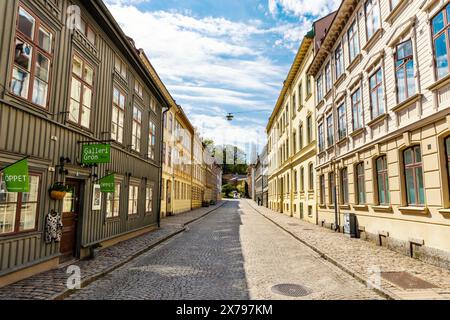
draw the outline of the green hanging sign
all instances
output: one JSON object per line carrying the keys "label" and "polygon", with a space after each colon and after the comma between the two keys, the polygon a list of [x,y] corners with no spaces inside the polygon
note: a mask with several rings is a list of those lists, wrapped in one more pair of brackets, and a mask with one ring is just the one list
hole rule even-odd
{"label": "green hanging sign", "polygon": [[29,180],[28,163],[28,159],[23,159],[9,166],[2,170],[3,172],[3,179],[5,182],[7,191],[15,193],[22,192],[29,192]]}
{"label": "green hanging sign", "polygon": [[108,175],[99,180],[100,185],[100,189],[102,193],[115,193],[115,178],[114,174],[109,174],[111,175]]}
{"label": "green hanging sign", "polygon": [[89,145],[83,145],[82,150],[82,156],[81,163],[86,165],[97,164],[103,164],[111,162],[111,146],[108,144],[93,144]]}

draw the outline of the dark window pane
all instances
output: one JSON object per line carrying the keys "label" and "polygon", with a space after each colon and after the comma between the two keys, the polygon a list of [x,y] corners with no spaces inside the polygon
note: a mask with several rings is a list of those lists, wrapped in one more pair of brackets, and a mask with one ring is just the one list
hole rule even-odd
{"label": "dark window pane", "polygon": [[35,23],[35,19],[22,8],[19,8],[19,15],[18,28],[22,33],[28,37],[33,40],[34,38]]}

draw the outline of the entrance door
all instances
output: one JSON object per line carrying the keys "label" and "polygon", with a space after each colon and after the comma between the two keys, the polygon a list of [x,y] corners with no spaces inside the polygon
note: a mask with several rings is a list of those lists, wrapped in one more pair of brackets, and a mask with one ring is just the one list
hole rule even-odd
{"label": "entrance door", "polygon": [[166,193],[167,197],[166,204],[166,214],[169,216],[173,215],[172,214],[172,206],[171,191],[172,181],[168,180],[167,179],[167,184]]}
{"label": "entrance door", "polygon": [[67,194],[63,201],[63,211],[62,216],[63,230],[62,237],[60,245],[60,252],[62,255],[61,260],[66,261],[74,257],[76,253],[77,226],[81,200],[80,189],[80,183],[76,180],[71,180],[67,179],[66,184],[71,190]]}

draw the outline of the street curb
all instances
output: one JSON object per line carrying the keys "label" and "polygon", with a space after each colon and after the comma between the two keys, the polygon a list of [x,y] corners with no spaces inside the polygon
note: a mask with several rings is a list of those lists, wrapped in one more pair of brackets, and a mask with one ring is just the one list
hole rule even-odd
{"label": "street curb", "polygon": [[[185,231],[186,231],[186,226],[198,220],[203,218],[209,214],[223,206],[227,202],[223,201],[220,205],[208,211],[199,217],[187,222],[178,230],[161,238],[154,243],[143,249],[137,252],[123,260],[104,270],[86,279],[81,281],[81,288],[85,287],[108,274],[124,265],[137,257],[154,248],[160,244]],[[51,297],[47,300],[63,300],[71,295],[77,291],[77,289],[66,289],[66,290]]]}
{"label": "street curb", "polygon": [[[353,271],[335,259],[320,250],[306,241],[300,238],[292,232],[288,230],[284,227],[267,216],[261,212],[256,208],[253,205],[249,204],[250,207],[262,216],[290,235],[294,238],[308,247],[320,255],[320,257],[330,262],[354,278],[363,284],[367,284],[366,280],[364,277]],[[398,296],[388,290],[384,289],[374,288],[370,288],[374,291],[380,295],[390,300],[402,300]]]}

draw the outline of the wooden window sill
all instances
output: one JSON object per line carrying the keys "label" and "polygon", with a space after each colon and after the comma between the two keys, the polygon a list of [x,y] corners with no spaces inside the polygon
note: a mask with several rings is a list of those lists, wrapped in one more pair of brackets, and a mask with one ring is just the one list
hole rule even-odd
{"label": "wooden window sill", "polygon": [[374,205],[376,206],[372,206],[372,208],[374,211],[381,212],[393,212],[392,206],[388,205]]}
{"label": "wooden window sill", "polygon": [[379,28],[366,43],[362,50],[367,52],[371,50],[372,48],[377,42],[381,37],[383,33],[383,28]]}
{"label": "wooden window sill", "polygon": [[366,130],[362,127],[363,128],[360,128],[356,130],[351,133],[350,134],[351,137],[354,137],[359,135],[365,131]]}
{"label": "wooden window sill", "polygon": [[441,208],[443,209],[439,209],[438,212],[444,215],[450,215],[450,208]]}
{"label": "wooden window sill", "polygon": [[305,102],[309,100],[312,96],[312,93],[309,93],[305,98]]}
{"label": "wooden window sill", "polygon": [[342,138],[335,144],[339,145],[346,144],[344,143],[348,142],[349,138],[347,136]]}
{"label": "wooden window sill", "polygon": [[423,95],[419,93],[416,94],[410,97],[393,108],[392,107],[392,111],[397,112],[399,112],[409,107],[421,99]]}
{"label": "wooden window sill", "polygon": [[443,78],[439,80],[438,80],[427,88],[428,90],[432,91],[436,91],[449,84],[450,84],[450,74],[449,74]]}
{"label": "wooden window sill", "polygon": [[373,126],[383,121],[387,118],[388,114],[386,113],[383,114],[378,116],[372,120],[368,123],[366,124],[369,126]]}
{"label": "wooden window sill", "polygon": [[319,207],[323,209],[327,208],[326,207],[326,205],[324,204],[319,204]]}
{"label": "wooden window sill", "polygon": [[348,204],[342,204],[338,207],[341,209],[346,210],[350,210],[350,205]]}
{"label": "wooden window sill", "polygon": [[347,75],[345,72],[343,73],[342,73],[336,81],[335,80],[334,86],[337,87],[346,79]]}
{"label": "wooden window sill", "polygon": [[334,145],[330,145],[332,146],[330,146],[325,150],[329,153],[330,153],[334,151]]}
{"label": "wooden window sill", "polygon": [[407,214],[428,214],[429,211],[427,207],[420,207],[412,206],[409,206],[405,207],[399,207],[399,209],[402,213]]}
{"label": "wooden window sill", "polygon": [[346,70],[349,72],[353,72],[352,71],[362,60],[362,54],[360,53],[358,53],[354,58],[349,65]]}
{"label": "wooden window sill", "polygon": [[332,91],[331,87],[326,94],[325,93],[324,100],[328,100],[330,98]]}
{"label": "wooden window sill", "polygon": [[353,208],[357,210],[368,210],[368,206],[366,205],[361,205],[357,204],[359,205],[353,205]]}
{"label": "wooden window sill", "polygon": [[317,103],[316,108],[321,108],[325,103],[324,99],[322,97],[322,100],[318,102],[318,105]]}

